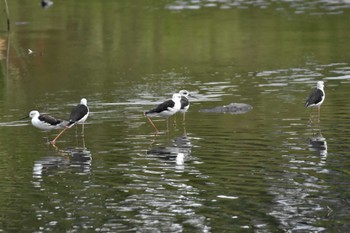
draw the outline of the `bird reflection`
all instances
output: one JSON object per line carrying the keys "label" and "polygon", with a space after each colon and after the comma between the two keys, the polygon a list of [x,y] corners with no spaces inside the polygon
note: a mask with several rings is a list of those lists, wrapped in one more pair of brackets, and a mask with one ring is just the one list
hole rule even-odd
{"label": "bird reflection", "polygon": [[171,141],[170,145],[166,146],[163,146],[150,149],[147,151],[147,155],[155,157],[164,160],[170,161],[175,163],[179,166],[185,165],[184,164],[185,160],[188,160],[191,153],[192,144],[189,137],[185,134],[184,135],[176,137],[172,140]]}
{"label": "bird reflection", "polygon": [[[126,210],[132,210],[135,214],[136,221],[140,221],[140,225],[137,229],[148,229],[149,232],[159,232],[159,228],[164,232],[180,232],[187,227],[191,228],[193,232],[210,232],[209,219],[197,210],[206,204],[200,196],[201,191],[200,187],[193,183],[191,177],[202,179],[204,183],[209,176],[204,175],[194,166],[188,162],[199,163],[198,159],[191,155],[191,151],[194,146],[192,144],[196,138],[185,135],[175,137],[170,140],[166,137],[162,138],[158,137],[156,142],[151,145],[146,154],[141,155],[139,159],[132,161],[132,169],[128,166],[123,166],[123,176],[128,178],[129,183],[123,184],[119,189],[126,193],[120,201],[110,203],[106,202],[106,206],[122,212]],[[158,140],[164,139],[163,143]],[[176,221],[181,218],[181,222]]]}
{"label": "bird reflection", "polygon": [[273,196],[273,199],[270,214],[279,221],[283,229],[287,229],[290,232],[324,232],[325,228],[319,226],[313,223],[317,222],[317,217],[329,211],[326,206],[321,204],[325,198],[324,193],[329,192],[329,187],[322,174],[329,174],[329,171],[325,165],[328,152],[326,138],[322,135],[320,130],[314,131],[307,140],[307,150],[300,153],[294,153],[294,149],[288,156],[289,161],[285,163],[285,167],[280,175],[272,182],[268,192]]}
{"label": "bird reflection", "polygon": [[86,173],[90,172],[91,163],[92,161],[92,157],[91,152],[84,148],[74,147],[76,148],[68,148],[60,151],[61,155],[65,155],[70,158],[70,165],[75,167],[79,167],[80,168],[82,172]]}
{"label": "bird reflection", "polygon": [[75,147],[73,148],[68,148],[56,151],[51,151],[45,156],[38,160],[34,162],[33,171],[33,178],[38,179],[38,181],[34,183],[35,187],[41,187],[41,180],[43,176],[64,170],[70,169],[77,170],[76,173],[90,173],[91,168],[92,156],[90,151],[85,148],[81,147]]}
{"label": "bird reflection", "polygon": [[320,130],[319,132],[318,132],[308,139],[308,143],[309,149],[316,152],[321,158],[321,159],[325,160],[327,156],[328,152],[327,151],[327,144],[326,139],[322,134]]}

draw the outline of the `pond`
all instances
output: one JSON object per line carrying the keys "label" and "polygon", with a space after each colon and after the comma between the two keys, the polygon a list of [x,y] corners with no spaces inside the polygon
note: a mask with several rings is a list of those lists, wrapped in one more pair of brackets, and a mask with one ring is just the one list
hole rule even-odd
{"label": "pond", "polygon": [[[7,232],[346,232],[349,228],[350,113],[349,89],[350,85],[350,3],[334,1],[163,1],[153,0],[131,1],[54,1],[49,8],[42,8],[39,2],[9,1],[11,31],[7,34],[5,17],[0,22],[0,113],[0,231]],[[68,120],[71,109],[83,98],[87,98],[90,113],[83,136],[79,125],[68,130],[58,140],[55,147],[46,142],[57,135],[60,131],[42,132],[31,125],[30,119],[20,120],[34,110]],[[160,131],[157,135],[143,114],[183,88],[191,92],[191,105],[184,121],[181,114],[169,119],[169,131],[163,118],[152,119]],[[319,80],[325,81],[326,98],[321,108],[320,121],[317,120],[317,110],[304,108],[305,99]],[[244,103],[252,106],[252,110],[244,114],[208,113],[199,110],[226,105],[231,103]]]}

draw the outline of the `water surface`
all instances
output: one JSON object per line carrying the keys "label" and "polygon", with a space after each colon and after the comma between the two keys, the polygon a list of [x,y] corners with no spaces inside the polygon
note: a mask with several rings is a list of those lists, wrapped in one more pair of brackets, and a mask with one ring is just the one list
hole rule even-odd
{"label": "water surface", "polygon": [[[90,0],[83,3],[79,1],[55,2],[49,9],[43,9],[35,2],[19,1],[10,3],[12,30],[8,35],[4,30],[0,35],[1,66],[0,87],[0,187],[0,231],[50,232],[55,231],[83,232],[334,232],[345,232],[349,227],[349,146],[350,106],[348,99],[350,64],[348,42],[350,38],[348,4],[331,1],[167,1],[103,2]],[[43,133],[31,126],[29,120],[18,120],[34,109],[62,118],[67,118],[71,109],[83,97],[87,98],[91,113],[86,124],[84,138],[80,134],[80,128],[67,131],[57,142],[57,148],[47,144],[47,138],[52,139],[58,132]],[[193,95],[185,123],[178,114],[176,127],[171,123],[167,133],[164,119],[156,119],[155,123],[161,132],[157,136],[142,114],[180,89],[188,89]],[[304,100],[319,79],[325,81],[326,99],[321,109],[321,120],[318,124],[316,110],[304,109]],[[253,110],[245,114],[217,114],[203,113],[198,110],[228,104],[232,102],[245,103],[253,106]]]}

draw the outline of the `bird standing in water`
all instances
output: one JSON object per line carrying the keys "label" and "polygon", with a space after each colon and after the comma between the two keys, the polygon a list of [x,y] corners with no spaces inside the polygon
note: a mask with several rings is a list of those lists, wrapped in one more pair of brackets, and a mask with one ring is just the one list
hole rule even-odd
{"label": "bird standing in water", "polygon": [[157,128],[154,124],[150,117],[158,116],[159,117],[165,117],[167,122],[167,131],[168,129],[168,120],[169,116],[173,115],[181,109],[181,95],[178,93],[173,94],[173,95],[171,100],[168,100],[160,104],[156,107],[153,109],[146,112],[144,112],[144,116],[148,119],[150,123],[154,128],[156,132],[159,132]]}
{"label": "bird standing in water", "polygon": [[309,108],[312,107],[317,107],[318,111],[318,121],[320,121],[320,108],[325,99],[324,82],[325,81],[318,81],[315,89],[313,89],[309,96],[306,100],[305,105],[305,107]]}
{"label": "bird standing in water", "polygon": [[[188,110],[190,106],[190,101],[189,103],[188,96],[190,95],[189,91],[185,90],[180,90],[179,93],[181,96],[181,107],[179,111],[180,112],[183,114],[183,122],[185,122],[185,115]],[[176,114],[174,117],[174,124],[176,124]]]}
{"label": "bird standing in water", "polygon": [[33,126],[46,132],[48,132],[55,129],[61,129],[65,128],[68,122],[64,121],[60,119],[56,119],[56,118],[46,114],[40,114],[39,111],[35,110],[34,110],[29,113],[29,116],[25,117],[26,118],[30,117],[31,118],[31,122]]}
{"label": "bird standing in water", "polygon": [[84,123],[86,120],[89,114],[89,109],[87,105],[87,100],[84,98],[82,98],[80,104],[79,104],[72,109],[69,120],[68,121],[67,127],[61,131],[51,143],[54,144],[55,144],[56,140],[69,128],[73,127],[76,124],[83,124],[82,127],[82,136],[84,133]]}
{"label": "bird standing in water", "polygon": [[32,125],[35,127],[40,129],[44,131],[50,131],[54,129],[61,129],[65,127],[64,122],[63,120],[57,119],[49,115],[45,114],[40,114],[38,111],[34,110],[29,113],[29,117],[32,118],[31,121]]}

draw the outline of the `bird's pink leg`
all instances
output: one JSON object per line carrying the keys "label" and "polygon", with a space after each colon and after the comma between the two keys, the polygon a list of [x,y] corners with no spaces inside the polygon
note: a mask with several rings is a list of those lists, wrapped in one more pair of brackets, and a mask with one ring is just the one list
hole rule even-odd
{"label": "bird's pink leg", "polygon": [[64,129],[54,138],[55,139],[51,141],[51,144],[54,145],[56,141],[68,128],[68,127]]}
{"label": "bird's pink leg", "polygon": [[312,108],[309,112],[309,125],[313,124],[312,123]]}
{"label": "bird's pink leg", "polygon": [[320,122],[320,106],[318,106],[318,122]]}
{"label": "bird's pink leg", "polygon": [[158,130],[154,123],[153,122],[150,118],[151,117],[146,116],[146,117],[151,125],[153,126],[156,132],[158,132]]}
{"label": "bird's pink leg", "polygon": [[84,126],[85,124],[83,122],[82,127],[82,136],[84,136]]}

